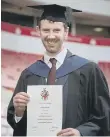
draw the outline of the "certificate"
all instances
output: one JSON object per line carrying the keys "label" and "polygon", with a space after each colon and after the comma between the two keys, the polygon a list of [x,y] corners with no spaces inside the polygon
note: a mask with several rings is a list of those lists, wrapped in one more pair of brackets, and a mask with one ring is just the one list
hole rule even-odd
{"label": "certificate", "polygon": [[62,95],[62,86],[60,85],[47,85],[37,86],[31,85],[33,86],[28,86],[27,91],[27,92],[30,96],[30,100],[27,106],[27,136],[56,136],[58,132],[62,129],[62,114],[63,110]]}

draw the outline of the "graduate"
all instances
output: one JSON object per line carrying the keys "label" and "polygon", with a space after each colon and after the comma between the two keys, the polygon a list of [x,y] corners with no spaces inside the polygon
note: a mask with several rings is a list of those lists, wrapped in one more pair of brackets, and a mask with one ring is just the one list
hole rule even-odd
{"label": "graduate", "polygon": [[26,136],[27,130],[27,105],[29,101],[30,97],[27,93],[27,85],[63,85],[63,115],[62,130],[57,133],[57,136],[105,136],[110,135],[110,102],[109,91],[107,83],[104,75],[98,66],[98,65],[93,62],[86,59],[73,54],[67,49],[65,47],[64,42],[67,38],[69,29],[68,26],[70,25],[72,17],[72,12],[78,12],[77,10],[73,10],[70,8],[57,5],[53,5],[37,6],[33,6],[33,8],[40,9],[42,8],[44,11],[40,19],[39,24],[39,33],[41,37],[42,42],[46,50],[42,59],[43,60],[39,60],[24,70],[23,70],[19,79],[8,107],[7,114],[7,120],[13,129],[13,136]]}

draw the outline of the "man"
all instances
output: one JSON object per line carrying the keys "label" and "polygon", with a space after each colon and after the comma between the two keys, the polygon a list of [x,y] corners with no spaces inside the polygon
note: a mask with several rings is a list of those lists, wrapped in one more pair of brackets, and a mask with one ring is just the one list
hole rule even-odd
{"label": "man", "polygon": [[[109,92],[106,80],[102,72],[96,64],[78,56],[74,55],[63,46],[63,41],[67,38],[68,34],[68,27],[67,16],[69,18],[68,11],[67,15],[63,15],[67,8],[56,5],[52,5],[48,6],[44,6],[44,12],[40,18],[39,29],[41,39],[46,50],[43,59],[36,62],[22,72],[16,87],[8,108],[7,118],[8,122],[14,130],[14,136],[26,136],[27,124],[27,109],[26,107],[30,99],[27,93],[27,85],[44,85],[48,84],[63,85],[63,117],[62,130],[57,133],[57,136],[99,136],[97,135],[103,136],[110,135],[110,103]],[[50,77],[50,73],[53,73],[52,70],[54,67],[54,73]],[[52,58],[54,61],[54,66],[52,63]],[[50,78],[54,77],[53,80]]]}

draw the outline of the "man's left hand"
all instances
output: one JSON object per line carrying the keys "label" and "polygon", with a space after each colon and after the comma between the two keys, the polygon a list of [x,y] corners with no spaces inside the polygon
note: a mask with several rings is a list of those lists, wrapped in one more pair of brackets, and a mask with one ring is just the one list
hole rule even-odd
{"label": "man's left hand", "polygon": [[79,131],[77,129],[71,128],[67,128],[62,130],[56,135],[59,136],[81,136]]}

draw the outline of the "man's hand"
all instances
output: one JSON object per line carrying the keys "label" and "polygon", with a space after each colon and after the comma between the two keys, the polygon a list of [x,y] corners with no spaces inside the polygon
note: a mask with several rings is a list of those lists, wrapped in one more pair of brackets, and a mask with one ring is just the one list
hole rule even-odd
{"label": "man's hand", "polygon": [[16,116],[21,117],[23,116],[24,112],[28,102],[29,102],[30,98],[28,94],[24,92],[20,92],[16,94],[13,98],[13,102],[15,110],[15,112]]}
{"label": "man's hand", "polygon": [[62,130],[56,135],[59,136],[81,136],[79,131],[77,129],[71,128],[67,128]]}

